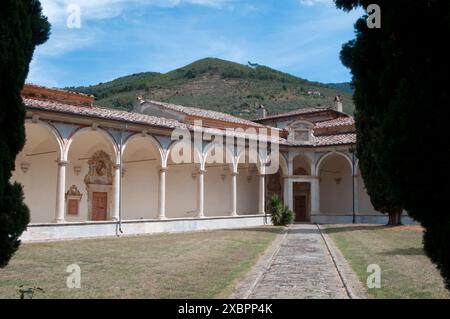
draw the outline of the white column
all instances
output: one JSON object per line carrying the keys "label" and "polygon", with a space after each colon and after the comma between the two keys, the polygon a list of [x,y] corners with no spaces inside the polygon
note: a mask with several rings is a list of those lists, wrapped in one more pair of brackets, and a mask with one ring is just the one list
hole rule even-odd
{"label": "white column", "polygon": [[311,184],[311,213],[312,215],[316,215],[320,214],[320,188],[319,177],[315,176],[314,179]]}
{"label": "white column", "polygon": [[293,203],[293,183],[291,179],[287,179],[287,205],[289,209],[293,211],[294,210]]}
{"label": "white column", "polygon": [[160,173],[159,180],[159,190],[158,211],[158,219],[164,219],[166,218],[165,213],[165,207],[166,187],[166,176],[167,168],[161,168],[159,172]]}
{"label": "white column", "polygon": [[264,174],[260,174],[259,177],[259,206],[258,213],[261,214],[265,214],[265,176]]}
{"label": "white column", "polygon": [[114,181],[113,185],[114,199],[113,211],[112,214],[111,219],[117,221],[120,219],[120,197],[121,177],[121,166],[119,165],[115,165],[114,168]]}
{"label": "white column", "polygon": [[358,175],[356,172],[353,178],[354,178],[354,201],[355,213],[357,216],[359,209],[359,202],[358,185]]}
{"label": "white column", "polygon": [[231,195],[230,193],[231,201],[231,210],[230,215],[233,216],[237,216],[237,177],[238,173],[236,172],[232,172],[231,175]]}
{"label": "white column", "polygon": [[289,183],[289,179],[285,176],[283,176],[283,204],[288,207],[289,192],[288,191]]}
{"label": "white column", "polygon": [[197,203],[197,213],[198,213],[197,217],[199,218],[203,218],[204,216],[204,178],[205,170],[200,169],[198,172],[198,177],[197,175],[198,180],[198,184]]}
{"label": "white column", "polygon": [[65,195],[66,173],[66,169],[68,162],[66,161],[58,161],[57,180],[56,199],[55,222],[58,223],[65,223]]}

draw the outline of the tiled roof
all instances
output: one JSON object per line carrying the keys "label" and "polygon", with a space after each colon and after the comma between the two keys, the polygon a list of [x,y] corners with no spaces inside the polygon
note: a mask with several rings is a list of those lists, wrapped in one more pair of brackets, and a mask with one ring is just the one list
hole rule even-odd
{"label": "tiled roof", "polygon": [[339,145],[352,144],[356,143],[356,136],[355,132],[350,134],[341,134],[337,135],[321,136],[315,137],[316,142],[316,146],[326,146]]}
{"label": "tiled roof", "polygon": [[289,112],[276,114],[262,118],[255,119],[255,121],[260,121],[273,119],[298,115],[308,114],[312,113],[316,113],[326,111],[333,111],[337,112],[333,109],[328,107],[315,107],[313,108],[302,108],[294,110]]}
{"label": "tiled roof", "polygon": [[142,124],[146,124],[154,126],[159,126],[169,128],[187,128],[187,125],[174,120],[156,117],[143,114],[112,109],[96,107],[82,107],[50,101],[34,99],[24,98],[24,103],[27,107],[60,112],[69,113],[77,115],[96,117],[96,118],[113,120],[126,121]]}
{"label": "tiled roof", "polygon": [[[94,106],[90,107],[83,107],[59,102],[33,98],[24,97],[23,100],[26,106],[31,109],[36,109],[57,112],[103,119],[130,122],[139,124],[166,128],[169,129],[187,129],[192,131],[194,129],[193,125],[180,122],[176,120],[163,118],[139,113],[99,107]],[[351,144],[356,142],[356,134],[351,133],[349,134],[343,134],[320,136],[315,137],[315,146],[326,146]],[[254,126],[255,123],[217,112],[200,110],[195,108],[189,108],[163,103],[174,110],[179,110],[186,113],[189,112],[194,116],[206,116],[205,114],[212,116],[219,120],[227,119],[242,124],[250,123]],[[352,118],[343,118],[317,124],[323,127],[332,127],[342,125],[347,125],[352,123]],[[286,139],[269,137],[269,141],[285,145],[301,146],[301,144],[291,144]],[[249,136],[235,131],[231,136],[254,139],[258,136]],[[207,128],[203,128],[203,132],[216,133],[217,129]],[[259,136],[260,140],[266,139]],[[258,126],[265,127],[263,124]]]}
{"label": "tiled roof", "polygon": [[30,83],[26,83],[28,84],[25,84],[24,89],[28,88],[32,88],[48,90],[64,93],[68,93],[68,94],[81,96],[90,97],[95,97],[92,95],[74,91],[64,90],[66,89],[56,88],[52,87],[52,88],[42,86]]}
{"label": "tiled roof", "polygon": [[[113,109],[97,107],[82,107],[66,104],[50,101],[35,99],[23,98],[23,102],[27,107],[49,111],[61,112],[76,115],[93,117],[103,119],[124,121],[153,126],[162,127],[170,129],[187,129],[192,131],[195,126],[183,123],[176,120],[162,118],[144,114],[134,112],[130,112]],[[260,141],[268,141],[282,144],[286,144],[286,140],[282,138],[277,139],[270,137],[268,140],[265,136],[261,135],[258,137]],[[251,134],[245,134],[237,132],[230,134],[226,131],[227,135],[238,137],[254,139],[258,136]],[[208,128],[203,128],[202,132],[214,134],[217,133],[217,130]]]}
{"label": "tiled roof", "polygon": [[321,122],[319,122],[315,124],[315,128],[326,128],[344,126],[351,126],[355,124],[354,118],[352,117],[341,117],[332,120]]}
{"label": "tiled roof", "polygon": [[264,125],[247,120],[240,118],[224,113],[208,110],[193,107],[189,107],[167,103],[156,101],[149,101],[149,103],[157,105],[162,106],[171,110],[184,113],[184,114],[192,116],[201,117],[228,122],[246,125],[256,127],[265,127]]}

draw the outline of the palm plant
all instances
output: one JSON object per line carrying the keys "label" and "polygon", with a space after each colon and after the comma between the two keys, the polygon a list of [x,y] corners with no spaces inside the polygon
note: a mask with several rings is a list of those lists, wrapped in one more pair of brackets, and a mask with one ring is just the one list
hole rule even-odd
{"label": "palm plant", "polygon": [[279,195],[276,194],[272,196],[271,201],[271,206],[272,223],[277,226],[285,226],[293,223],[294,219],[295,219],[295,215],[288,207],[284,206],[281,199]]}

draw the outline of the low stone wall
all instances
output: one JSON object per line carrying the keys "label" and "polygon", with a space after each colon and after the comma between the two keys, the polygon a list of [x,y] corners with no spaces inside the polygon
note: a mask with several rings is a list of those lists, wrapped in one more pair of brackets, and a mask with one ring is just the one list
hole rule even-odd
{"label": "low stone wall", "polygon": [[24,242],[88,238],[118,236],[136,235],[158,233],[183,232],[205,230],[226,229],[256,227],[271,224],[270,216],[258,215],[245,215],[247,216],[229,217],[216,217],[197,219],[190,218],[180,219],[152,220],[132,220],[122,221],[121,226],[122,234],[119,229],[119,223],[111,221],[101,222],[66,223],[62,224],[33,224],[29,225],[27,231],[22,234],[21,239]]}
{"label": "low stone wall", "polygon": [[[313,215],[311,218],[313,223],[322,224],[352,224],[353,219],[353,215],[328,215],[322,214],[320,215]],[[361,224],[388,224],[388,215],[379,215],[356,215],[356,223]],[[402,223],[405,225],[414,225],[418,223],[408,216],[402,216]]]}

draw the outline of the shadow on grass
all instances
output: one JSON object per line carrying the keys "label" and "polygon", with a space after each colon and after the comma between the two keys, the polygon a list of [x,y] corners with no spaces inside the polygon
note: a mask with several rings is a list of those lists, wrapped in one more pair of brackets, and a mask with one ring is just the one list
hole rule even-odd
{"label": "shadow on grass", "polygon": [[425,255],[425,254],[422,248],[406,248],[404,249],[394,249],[394,250],[382,253],[383,255],[394,256],[400,256],[398,255],[407,256],[418,256]]}

